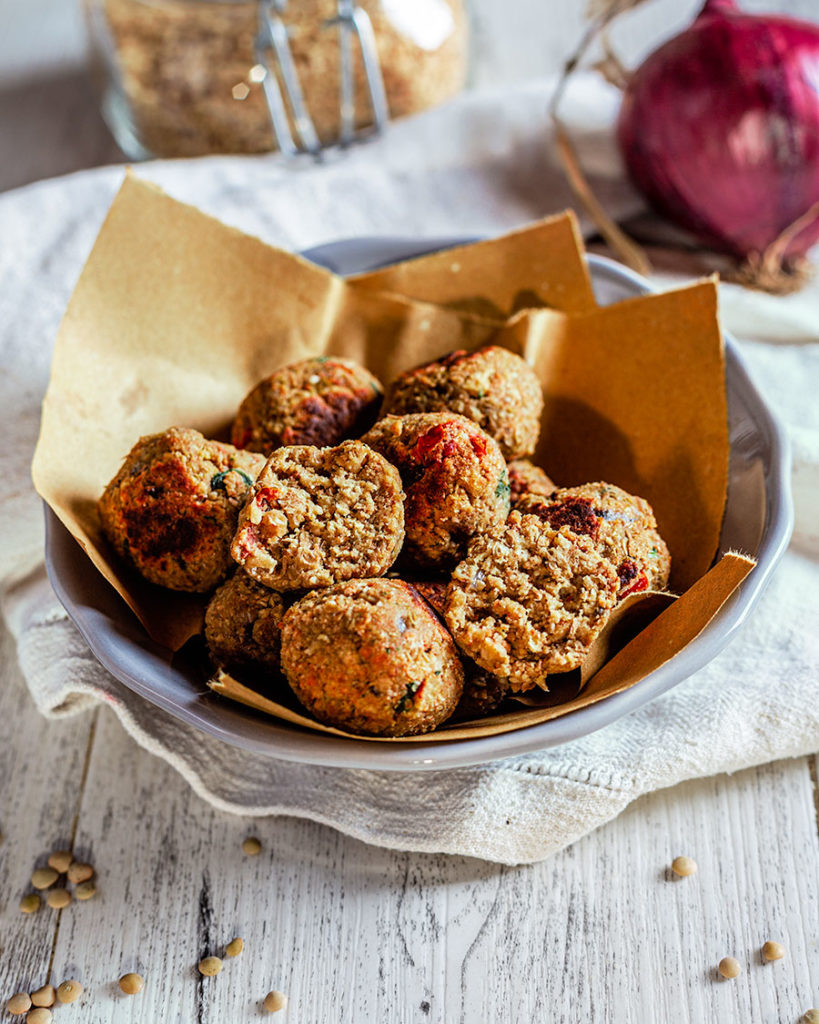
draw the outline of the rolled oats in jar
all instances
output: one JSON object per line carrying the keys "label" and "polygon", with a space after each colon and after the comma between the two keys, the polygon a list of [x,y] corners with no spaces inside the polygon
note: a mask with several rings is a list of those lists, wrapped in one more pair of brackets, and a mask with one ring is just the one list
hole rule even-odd
{"label": "rolled oats in jar", "polygon": [[[96,69],[101,73],[104,114],[122,148],[131,158],[189,156],[213,153],[258,153],[277,148],[263,82],[268,74],[282,80],[270,50],[262,64],[256,46],[261,6],[258,0],[84,0],[94,45]],[[463,0],[359,0],[358,6],[370,17],[390,117],[401,117],[435,105],[454,95],[463,86],[467,67],[467,19]],[[323,146],[339,140],[341,116],[341,51],[337,0],[289,0],[281,14],[304,100]],[[359,46],[353,46],[356,128],[367,128],[374,120]]]}

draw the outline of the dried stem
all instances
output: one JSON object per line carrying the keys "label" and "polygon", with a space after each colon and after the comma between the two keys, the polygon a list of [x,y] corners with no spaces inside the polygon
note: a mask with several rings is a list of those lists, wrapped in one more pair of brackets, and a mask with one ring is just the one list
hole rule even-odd
{"label": "dried stem", "polygon": [[755,289],[777,295],[790,294],[799,290],[813,275],[815,271],[809,260],[803,256],[787,258],[785,254],[790,243],[807,227],[819,219],[819,202],[816,202],[789,226],[761,253],[751,253],[737,270],[722,274],[723,279]]}
{"label": "dried stem", "polygon": [[593,44],[617,15],[638,5],[642,0],[592,0],[589,10],[590,23],[586,29],[577,48],[566,62],[549,105],[549,113],[555,129],[558,153],[569,183],[575,195],[607,243],[623,263],[642,274],[650,272],[651,265],[644,251],[624,233],[608,214],[596,196],[583,170],[568,129],[557,112],[571,75],[578,67]]}
{"label": "dried stem", "polygon": [[624,66],[619,57],[613,49],[608,31],[604,29],[601,33],[600,40],[603,51],[603,57],[592,65],[592,69],[599,73],[612,85],[622,91],[627,87],[632,73]]}

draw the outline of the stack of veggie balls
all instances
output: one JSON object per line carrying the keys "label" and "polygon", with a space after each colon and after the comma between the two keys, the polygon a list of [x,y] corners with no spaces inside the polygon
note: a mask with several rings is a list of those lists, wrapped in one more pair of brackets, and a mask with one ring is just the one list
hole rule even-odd
{"label": "stack of veggie balls", "polygon": [[665,588],[671,560],[648,502],[605,482],[559,489],[530,458],[538,442],[543,401],[540,381],[523,358],[501,347],[487,346],[472,352],[459,351],[398,376],[384,396],[380,382],[364,367],[337,357],[312,358],[283,367],[257,385],[242,402],[232,428],[232,445],[210,440],[194,430],[176,427],[138,441],[98,502],[103,531],[120,556],[153,583],[176,590],[212,594],[205,615],[205,638],[213,664],[232,672],[250,671],[254,680],[274,694],[284,677],[303,706],[321,722],[358,735],[401,736],[429,732],[454,715],[468,719],[495,712],[505,700],[537,687],[547,691],[549,676],[578,668],[618,601],[635,591]]}

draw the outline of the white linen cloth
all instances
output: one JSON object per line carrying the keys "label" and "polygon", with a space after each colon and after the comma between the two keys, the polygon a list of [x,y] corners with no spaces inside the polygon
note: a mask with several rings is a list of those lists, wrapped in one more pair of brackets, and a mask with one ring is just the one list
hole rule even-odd
{"label": "white linen cloth", "polygon": [[[762,601],[731,647],[700,672],[650,704],[592,735],[552,750],[469,769],[403,774],[318,768],[249,755],[184,725],[133,694],[98,665],[58,603],[43,573],[41,505],[28,480],[54,337],[68,298],[124,172],[109,168],[35,185],[0,196],[0,346],[4,440],[0,454],[0,557],[2,610],[17,642],[20,666],[39,710],[54,718],[82,712],[104,700],[139,744],[173,764],[203,798],[228,811],[247,815],[290,814],[314,818],[368,842],[399,849],[460,853],[510,864],[541,859],[616,815],[637,795],[687,779],[819,750],[819,401],[819,286],[781,300],[722,286],[724,325],[738,333],[754,378],[791,431],[795,449],[796,536]],[[335,238],[377,234],[424,236],[495,234],[570,205],[572,199],[554,162],[545,110],[550,82],[536,82],[501,93],[467,95],[446,107],[395,125],[385,138],[321,165],[284,166],[274,158],[220,158],[144,165],[138,173],[226,221],[294,251]],[[640,209],[639,201],[623,183],[609,129],[617,95],[590,76],[573,86],[569,107],[583,155],[607,207],[618,215]]]}

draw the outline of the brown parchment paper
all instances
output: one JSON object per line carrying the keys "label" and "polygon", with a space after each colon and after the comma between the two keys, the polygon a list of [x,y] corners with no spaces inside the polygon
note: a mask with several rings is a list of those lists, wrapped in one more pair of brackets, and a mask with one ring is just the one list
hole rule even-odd
{"label": "brown parchment paper", "polygon": [[[713,281],[600,309],[595,309],[571,217],[556,218],[499,240],[463,248],[458,260],[470,275],[490,266],[479,288],[486,288],[492,318],[455,308],[463,298],[431,287],[436,256],[419,261],[426,283],[419,293],[449,304],[416,300],[391,292],[349,283],[293,255],[264,245],[129,175],[114,202],[79,281],[59,331],[32,472],[36,488],[159,643],[176,650],[200,628],[203,600],[150,586],[117,560],[101,535],[95,501],[139,436],[175,425],[192,426],[211,436],[223,436],[241,399],[258,380],[282,364],[314,354],[338,353],[361,361],[386,383],[399,372],[459,347],[473,349],[491,340],[526,355],[542,376],[546,402],[545,429],[538,459],[560,485],[601,478],[647,496],[654,506],[674,559],[674,586],[683,592],[703,576],[714,558],[725,500],[728,456],[722,353]],[[560,289],[536,291],[531,269],[545,249]],[[530,292],[539,309],[520,311],[501,324],[495,313],[515,309],[517,295]],[[712,581],[724,601],[737,582],[716,567]],[[659,616],[682,615],[679,648],[686,634],[688,602],[680,601]]]}
{"label": "brown parchment paper", "polygon": [[594,310],[596,306],[579,227],[571,210],[497,238],[406,261],[349,279],[352,287],[392,292],[411,298],[503,321],[519,310],[550,306],[568,313],[580,313]]}

